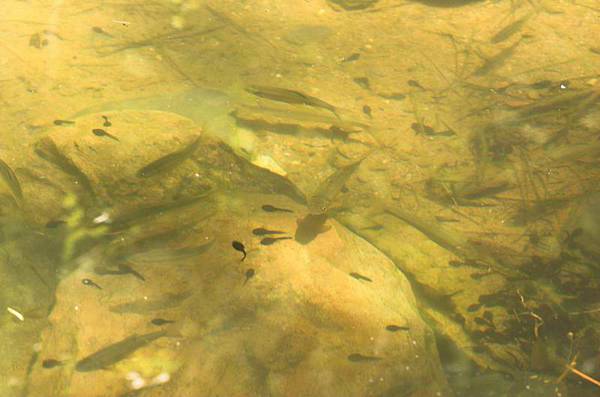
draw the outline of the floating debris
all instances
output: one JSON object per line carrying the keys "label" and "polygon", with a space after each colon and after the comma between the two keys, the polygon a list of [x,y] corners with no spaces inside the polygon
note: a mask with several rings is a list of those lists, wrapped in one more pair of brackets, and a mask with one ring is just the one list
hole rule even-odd
{"label": "floating debris", "polygon": [[22,314],[15,309],[11,308],[12,307],[7,307],[7,311],[21,321],[24,321],[24,317],[23,314]]}

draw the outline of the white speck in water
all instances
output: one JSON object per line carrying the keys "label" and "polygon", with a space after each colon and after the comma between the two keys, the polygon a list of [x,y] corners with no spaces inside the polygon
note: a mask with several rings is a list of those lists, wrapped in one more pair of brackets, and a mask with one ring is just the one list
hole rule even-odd
{"label": "white speck in water", "polygon": [[162,384],[168,382],[170,379],[170,374],[166,372],[164,372],[154,377],[152,383],[155,384]]}
{"label": "white speck in water", "polygon": [[145,386],[146,385],[146,381],[143,378],[139,377],[141,378],[137,378],[131,381],[131,386],[134,390],[138,390]]}
{"label": "white speck in water", "polygon": [[418,359],[419,357],[419,355],[415,355],[415,358]]}
{"label": "white speck in water", "polygon": [[409,368],[411,367],[407,366],[405,368],[407,371],[411,369]]}
{"label": "white speck in water", "polygon": [[80,309],[78,305],[75,305],[74,308],[75,311],[79,311]]}
{"label": "white speck in water", "polygon": [[7,307],[7,311],[21,321],[24,321],[24,317],[21,313],[14,309],[10,307]]}
{"label": "white speck in water", "polygon": [[132,371],[130,372],[128,372],[126,376],[126,379],[130,381],[141,378],[140,374],[138,372]]}
{"label": "white speck in water", "polygon": [[110,215],[107,211],[104,211],[98,216],[93,219],[94,224],[109,223],[111,222]]}
{"label": "white speck in water", "polygon": [[147,301],[149,299],[147,298],[149,297],[145,296],[142,298]]}
{"label": "white speck in water", "polygon": [[412,344],[416,346],[417,344],[418,343],[414,340],[412,340]]}
{"label": "white speck in water", "polygon": [[40,352],[42,348],[42,344],[40,342],[33,344],[33,351],[36,352]]}

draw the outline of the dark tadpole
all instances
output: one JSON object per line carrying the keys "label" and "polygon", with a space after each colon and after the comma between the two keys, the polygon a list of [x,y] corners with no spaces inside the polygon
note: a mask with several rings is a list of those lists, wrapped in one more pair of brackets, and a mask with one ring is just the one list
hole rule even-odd
{"label": "dark tadpole", "polygon": [[404,331],[408,331],[410,328],[407,326],[389,325],[385,327],[386,330],[391,332]]}
{"label": "dark tadpole", "polygon": [[358,280],[366,281],[368,282],[372,282],[372,279],[369,278],[360,274],[355,272],[352,272],[348,274],[350,275],[350,276]]}
{"label": "dark tadpole", "polygon": [[272,230],[267,229],[263,228],[256,228],[252,230],[252,233],[257,236],[269,235],[276,234],[282,234],[286,233],[284,231]]}
{"label": "dark tadpole", "polygon": [[119,142],[119,139],[111,134],[102,129],[97,128],[92,130],[92,132],[97,136],[102,137],[106,137],[114,140],[118,142]]}
{"label": "dark tadpole", "polygon": [[166,324],[175,323],[175,321],[173,320],[168,320],[160,318],[155,318],[151,320],[152,325],[161,326]]}
{"label": "dark tadpole", "polygon": [[244,254],[243,255],[241,261],[245,260],[245,259],[247,255],[245,248],[245,247],[241,242],[237,241],[232,241],[232,247],[236,250]]}
{"label": "dark tadpole", "polygon": [[368,356],[357,353],[353,353],[348,356],[347,359],[352,362],[372,362],[381,360],[381,358],[380,357],[372,356]]}
{"label": "dark tadpole", "polygon": [[293,213],[293,211],[288,209],[275,207],[275,206],[270,205],[266,204],[268,205],[263,205],[261,208],[266,212],[284,212]]}
{"label": "dark tadpole", "polygon": [[59,126],[66,125],[70,125],[75,124],[75,121],[68,120],[64,120],[58,119],[53,121],[53,124]]}
{"label": "dark tadpole", "polygon": [[108,127],[112,126],[112,124],[107,116],[102,115],[101,117],[105,120],[104,121],[103,126]]}
{"label": "dark tadpole", "polygon": [[102,289],[98,284],[93,281],[89,279],[86,278],[81,280],[84,285],[90,286],[98,289]]}
{"label": "dark tadpole", "polygon": [[245,275],[245,280],[243,284],[244,286],[255,274],[255,270],[251,268],[250,268],[246,270]]}
{"label": "dark tadpole", "polygon": [[42,367],[48,369],[55,368],[55,367],[63,365],[63,362],[55,359],[47,359],[42,361]]}
{"label": "dark tadpole", "polygon": [[285,240],[292,239],[292,237],[287,236],[285,237],[269,237],[263,238],[260,242],[261,245],[265,245],[266,246],[271,245],[275,243],[280,240]]}

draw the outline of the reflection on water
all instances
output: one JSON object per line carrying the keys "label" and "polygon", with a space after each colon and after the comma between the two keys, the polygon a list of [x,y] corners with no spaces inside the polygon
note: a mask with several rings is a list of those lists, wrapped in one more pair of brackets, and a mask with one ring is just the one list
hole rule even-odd
{"label": "reflection on water", "polygon": [[2,138],[0,145],[0,293],[2,350],[0,392],[1,396],[507,396],[594,396],[600,391],[600,163],[600,84],[597,30],[600,7],[592,1],[431,1],[343,0],[216,2],[202,0],[35,3],[8,0],[0,23]]}

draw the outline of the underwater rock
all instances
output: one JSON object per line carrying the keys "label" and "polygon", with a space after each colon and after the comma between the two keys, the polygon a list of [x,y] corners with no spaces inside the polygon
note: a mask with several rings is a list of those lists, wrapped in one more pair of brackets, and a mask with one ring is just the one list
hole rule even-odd
{"label": "underwater rock", "polygon": [[[53,372],[37,364],[33,369],[30,397],[74,396],[103,397],[120,396],[133,389],[128,377],[135,372],[149,384],[161,374],[169,374],[169,383],[144,390],[144,396],[180,395],[207,396],[213,395],[334,396],[396,395],[391,391],[403,389],[407,396],[435,396],[438,391],[447,396],[448,391],[438,358],[432,332],[419,316],[409,283],[390,260],[373,247],[334,221],[332,228],[304,246],[289,239],[264,247],[252,232],[253,225],[266,225],[275,230],[294,230],[294,214],[265,212],[259,206],[268,203],[300,212],[303,207],[282,196],[251,194],[219,196],[218,211],[179,240],[198,245],[209,233],[215,241],[206,252],[186,262],[171,263],[168,258],[137,267],[147,279],[143,284],[134,278],[103,278],[103,290],[84,288],[80,280],[94,275],[84,266],[61,281],[56,294],[57,300],[42,338],[40,357],[53,357],[75,363],[105,349],[112,357],[100,357],[111,364],[104,370],[79,371],[71,364]],[[232,237],[244,242],[248,255],[242,266],[239,261],[239,253],[231,248]],[[110,308],[131,304],[144,305],[136,312],[116,312]],[[158,329],[149,322],[157,316],[175,321]],[[160,335],[138,348],[129,347],[144,335]],[[388,332],[389,323],[404,326],[402,333]],[[354,271],[369,277],[367,284],[351,276]],[[154,305],[180,295],[184,296],[173,304]],[[103,260],[100,255],[87,257],[92,262]],[[63,385],[64,390],[56,390],[52,385]],[[249,267],[252,271],[252,278],[246,277]]]}
{"label": "underwater rock", "polygon": [[[261,245],[261,237],[252,233],[257,228],[293,233],[298,215],[308,210],[298,199],[276,193],[286,180],[237,157],[227,146],[205,136],[191,121],[164,112],[112,112],[110,132],[120,141],[99,137],[89,132],[101,115],[89,115],[77,120],[77,129],[47,134],[45,145],[56,150],[48,163],[56,174],[66,174],[60,185],[75,177],[74,167],[87,178],[94,202],[80,202],[83,216],[96,210],[99,202],[118,209],[122,217],[105,226],[109,232],[96,237],[94,246],[76,259],[77,266],[60,280],[48,327],[42,332],[40,358],[32,368],[29,397],[57,396],[118,397],[142,386],[144,397],[171,395],[210,396],[214,395],[333,396],[397,395],[399,389],[407,396],[432,396],[449,393],[438,357],[432,332],[419,315],[408,280],[384,254],[333,220],[328,221],[332,227],[304,245],[288,238],[271,245]],[[92,269],[126,260],[146,281],[133,277],[98,276]],[[231,247],[234,240],[242,243],[248,256],[240,263],[240,253]],[[41,363],[50,357],[66,364],[49,370]],[[85,287],[81,279],[97,280],[103,289]],[[173,321],[158,328],[150,320],[163,317]],[[389,332],[386,328],[392,323],[407,328],[401,333]],[[158,172],[145,178],[137,174],[145,167]],[[269,212],[262,209],[268,205],[294,212]],[[186,205],[174,205],[173,198],[177,192]],[[350,275],[359,274],[372,281],[366,283]],[[116,307],[135,308],[131,311],[111,310]],[[204,183],[189,182],[190,176]],[[79,186],[82,196],[87,188]]]}

